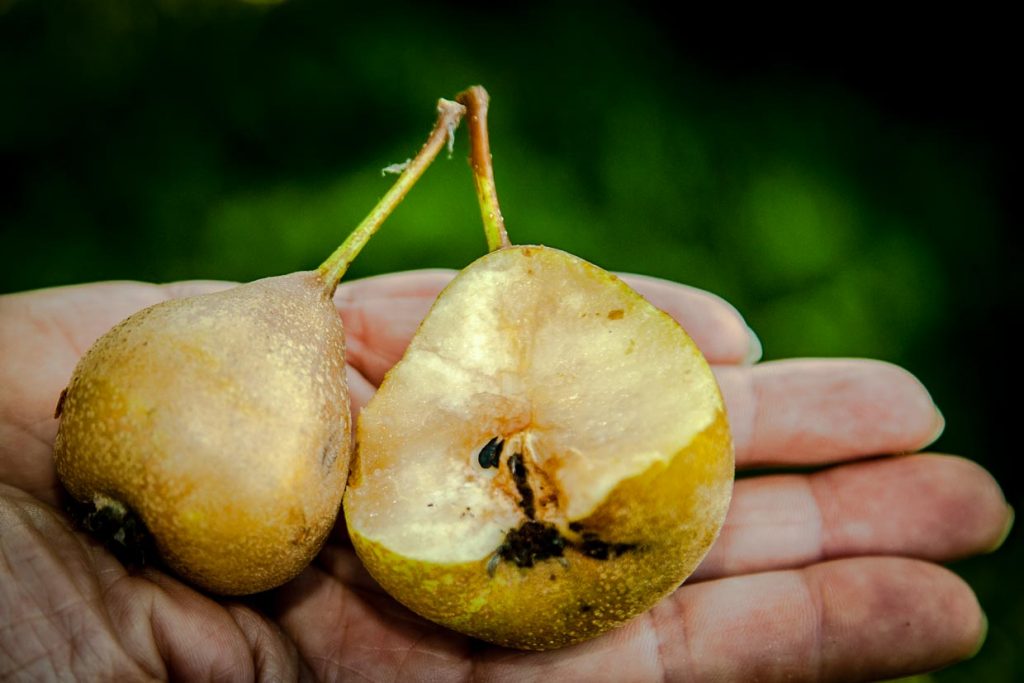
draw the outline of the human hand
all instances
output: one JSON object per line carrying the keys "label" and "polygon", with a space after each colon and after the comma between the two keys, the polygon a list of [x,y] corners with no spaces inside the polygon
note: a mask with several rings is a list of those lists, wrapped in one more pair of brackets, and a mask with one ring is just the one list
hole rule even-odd
{"label": "human hand", "polygon": [[[282,588],[240,600],[203,595],[155,566],[129,572],[93,539],[74,528],[61,509],[62,493],[53,468],[54,406],[81,354],[107,329],[137,310],[163,300],[228,287],[227,283],[199,282],[161,286],[122,282],[87,285],[0,296],[0,678],[136,679],[143,678],[470,680],[712,680],[869,680],[934,669],[972,655],[985,634],[984,618],[969,586],[937,563],[992,550],[1002,539],[1012,516],[995,481],[978,466],[961,458],[929,454],[872,457],[923,449],[941,432],[942,419],[918,380],[894,366],[872,361],[799,360],[747,365],[752,340],[738,315],[722,301],[696,290],[648,278],[626,277],[637,290],[683,323],[715,368],[729,411],[741,474],[722,534],[694,576],[651,611],[610,634],[577,646],[539,654],[494,648],[424,621],[393,601],[366,574],[348,542],[341,522],[312,566]],[[353,409],[364,406],[388,368],[395,363],[450,272],[421,270],[343,284],[335,298],[346,328]],[[834,465],[816,472],[742,477],[742,470],[760,467],[809,468]]]}

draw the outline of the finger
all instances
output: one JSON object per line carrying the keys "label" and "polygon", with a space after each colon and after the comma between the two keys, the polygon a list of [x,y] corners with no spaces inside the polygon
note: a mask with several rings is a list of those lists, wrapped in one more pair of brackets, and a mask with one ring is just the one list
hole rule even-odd
{"label": "finger", "polygon": [[[278,625],[253,608],[239,603],[227,604],[227,610],[248,644],[253,664],[252,680],[261,681],[299,681],[301,669],[297,650],[295,646]],[[241,668],[236,665],[234,671]]]}
{"label": "finger", "polygon": [[760,359],[761,343],[736,309],[720,297],[696,288],[665,280],[641,275],[623,274],[621,278],[651,303],[667,313],[681,324],[710,362],[717,364],[749,364]]}
{"label": "finger", "polygon": [[802,566],[828,559],[861,555],[898,555],[943,562],[994,550],[1005,537],[1013,516],[997,483],[984,469],[965,459],[935,454],[875,460],[837,467],[810,475],[778,475],[737,481],[731,506],[720,536],[690,581]]}
{"label": "finger", "polygon": [[683,587],[640,619],[601,638],[566,650],[535,654],[497,652],[477,671],[483,679],[500,681],[595,680],[773,681],[825,681],[876,680],[940,668],[973,655],[984,635],[985,621],[972,591],[959,577],[936,565],[901,558],[856,558],[820,564],[801,570],[743,576]]}
{"label": "finger", "polygon": [[[431,270],[385,275],[342,284],[335,298],[345,325],[349,359],[371,383],[378,386],[386,371],[400,359],[413,335],[438,295],[455,274],[451,271]],[[756,360],[760,353],[760,344],[733,307],[714,295],[687,286],[638,275],[623,275],[622,279],[650,301],[680,322],[711,363],[734,364]]]}
{"label": "finger", "polygon": [[378,386],[386,372],[400,359],[413,335],[438,295],[454,275],[454,271],[428,270],[393,274],[373,277],[342,284],[338,289],[335,298],[345,327],[347,359],[373,386]]}
{"label": "finger", "polygon": [[[723,680],[874,680],[933,670],[970,657],[979,647],[985,632],[985,619],[970,588],[957,575],[930,563],[896,558],[855,558],[816,565],[803,570],[755,575],[695,586],[694,593],[679,592],[651,615],[664,647],[667,678],[696,666],[702,677]],[[695,630],[706,623],[712,631],[703,636]],[[739,628],[721,628],[739,624]]]}
{"label": "finger", "polygon": [[359,563],[352,551],[343,568],[313,565],[279,591],[278,621],[296,646],[303,660],[309,665],[316,680],[409,680],[462,681],[471,679],[470,639],[440,628],[423,620],[377,589],[368,591],[353,590],[338,578],[356,570],[351,562]]}
{"label": "finger", "polygon": [[[155,650],[155,660],[167,670],[161,677],[177,680],[255,680],[254,666],[259,662],[250,649],[249,640],[232,615],[216,602],[156,569],[146,568],[139,577],[131,576],[107,589],[107,597],[115,624],[121,633],[133,634],[137,642],[145,641],[147,650]],[[268,643],[268,654],[280,650]]]}
{"label": "finger", "polygon": [[165,299],[178,299],[221,291],[237,286],[239,283],[235,282],[206,280],[191,280],[189,281],[181,281],[159,285],[164,295]]}
{"label": "finger", "polygon": [[347,384],[350,397],[352,420],[351,424],[355,425],[360,411],[368,402],[377,389],[357,370],[350,364],[346,366],[347,376]]}
{"label": "finger", "polygon": [[335,301],[343,311],[348,304],[370,299],[415,298],[434,299],[458,272],[450,269],[422,269],[394,273],[390,273],[342,282],[336,292]]}
{"label": "finger", "polygon": [[928,392],[914,376],[899,367],[878,360],[804,359],[764,363],[751,367],[717,367],[716,374],[726,402],[736,451],[737,465],[741,467],[776,465],[813,465],[872,455],[915,451],[934,441],[941,433],[944,423]]}

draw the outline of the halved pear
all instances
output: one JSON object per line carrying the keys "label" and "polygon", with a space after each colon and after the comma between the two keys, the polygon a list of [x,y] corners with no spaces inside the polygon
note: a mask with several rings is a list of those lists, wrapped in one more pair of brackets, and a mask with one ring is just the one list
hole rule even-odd
{"label": "halved pear", "polygon": [[525,649],[549,649],[591,638],[646,610],[677,587],[694,570],[718,534],[730,500],[733,478],[733,450],[722,398],[707,362],[681,327],[612,274],[567,253],[541,246],[505,246],[483,257],[461,272],[439,296],[402,359],[389,373],[358,421],[356,451],[343,506],[353,545],[372,576],[394,597],[428,619],[493,643]]}

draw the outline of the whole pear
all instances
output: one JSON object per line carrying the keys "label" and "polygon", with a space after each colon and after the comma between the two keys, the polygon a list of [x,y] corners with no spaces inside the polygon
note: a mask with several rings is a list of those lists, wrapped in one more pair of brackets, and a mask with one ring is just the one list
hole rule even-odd
{"label": "whole pear", "polygon": [[334,522],[348,470],[351,432],[342,323],[317,273],[300,273],[262,280],[221,292],[161,303],[133,315],[102,337],[79,362],[64,396],[55,450],[57,472],[69,493],[78,500],[95,502],[97,508],[123,506],[146,524],[164,561],[181,576],[209,591],[242,595],[278,585],[298,573],[318,550]]}

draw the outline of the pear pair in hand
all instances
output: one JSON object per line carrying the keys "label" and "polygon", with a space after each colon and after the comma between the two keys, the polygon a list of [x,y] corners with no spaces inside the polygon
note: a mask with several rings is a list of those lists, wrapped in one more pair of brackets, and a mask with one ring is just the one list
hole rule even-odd
{"label": "pear pair in hand", "polygon": [[[680,326],[613,275],[576,257],[544,246],[510,246],[496,198],[486,126],[487,94],[475,86],[451,103],[442,99],[432,136],[369,216],[317,271],[264,279],[219,293],[167,302],[136,313],[103,336],[83,357],[58,405],[57,469],[85,524],[128,553],[150,543],[167,567],[210,592],[238,595],[266,590],[292,579],[313,559],[334,523],[344,493],[345,521],[355,549],[373,577],[398,600],[437,623],[500,645],[543,650],[591,638],[650,608],[694,571],[722,526],[732,489],[733,452],[722,399],[708,364]],[[333,304],[333,292],[349,264],[450,138],[464,111],[468,111],[474,177],[491,252],[461,271],[438,298],[404,354],[360,416],[350,471],[351,430],[341,323]]]}

